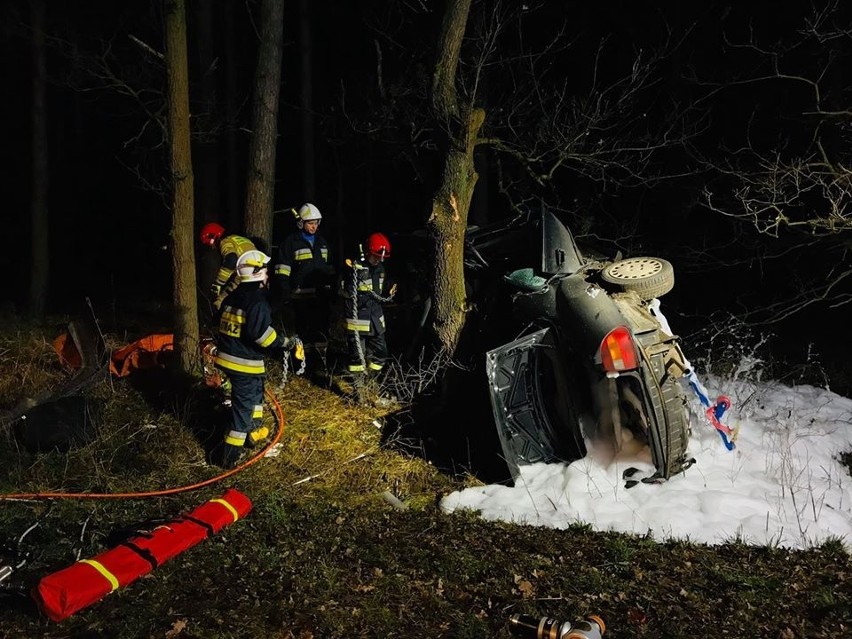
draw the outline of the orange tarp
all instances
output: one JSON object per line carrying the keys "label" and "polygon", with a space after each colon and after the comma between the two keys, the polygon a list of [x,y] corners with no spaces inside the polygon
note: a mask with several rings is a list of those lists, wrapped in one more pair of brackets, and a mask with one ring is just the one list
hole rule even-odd
{"label": "orange tarp", "polygon": [[172,356],[174,349],[173,334],[153,334],[142,338],[120,349],[113,351],[110,360],[110,371],[116,376],[125,377],[135,370],[165,366],[168,359]]}

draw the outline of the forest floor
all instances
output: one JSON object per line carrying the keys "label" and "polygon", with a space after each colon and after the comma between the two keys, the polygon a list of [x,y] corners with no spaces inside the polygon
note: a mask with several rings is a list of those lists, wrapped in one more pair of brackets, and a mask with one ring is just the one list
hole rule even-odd
{"label": "forest floor", "polygon": [[[482,482],[462,467],[451,472],[427,460],[416,439],[403,440],[388,431],[389,417],[400,405],[358,406],[342,383],[319,384],[290,372],[283,387],[281,367],[273,366],[267,384],[267,417],[276,428],[270,453],[228,477],[206,459],[222,416],[214,392],[204,387],[184,387],[159,371],[99,379],[86,393],[86,410],[97,423],[96,435],[64,452],[28,450],[19,424],[0,430],[0,493],[32,495],[26,500],[3,501],[0,507],[0,563],[15,568],[0,599],[0,637],[172,638],[398,638],[506,639],[517,636],[508,621],[515,613],[570,621],[591,613],[601,616],[612,639],[728,637],[783,639],[852,636],[852,560],[838,539],[804,552],[732,543],[712,546],[593,531],[583,524],[560,530],[485,521],[475,513],[443,513],[438,502],[447,493]],[[49,621],[29,594],[39,579],[151,530],[219,496],[232,487],[251,499],[251,511],[212,536],[60,622]],[[0,335],[0,413],[68,378],[51,345],[61,323],[34,326],[6,323]],[[128,342],[128,334],[107,335],[111,347]],[[16,541],[29,529],[20,546],[28,555],[14,555]],[[280,406],[282,424],[273,419]]]}

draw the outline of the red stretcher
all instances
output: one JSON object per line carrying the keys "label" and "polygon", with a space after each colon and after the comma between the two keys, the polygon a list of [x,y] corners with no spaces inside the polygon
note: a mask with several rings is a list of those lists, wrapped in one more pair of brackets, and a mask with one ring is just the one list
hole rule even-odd
{"label": "red stretcher", "polygon": [[235,489],[229,489],[219,498],[209,500],[192,511],[146,533],[141,533],[92,558],[81,560],[70,566],[42,578],[32,592],[32,596],[44,614],[54,621],[59,622],[150,572],[166,561],[197,544],[248,514],[252,506],[248,497]]}

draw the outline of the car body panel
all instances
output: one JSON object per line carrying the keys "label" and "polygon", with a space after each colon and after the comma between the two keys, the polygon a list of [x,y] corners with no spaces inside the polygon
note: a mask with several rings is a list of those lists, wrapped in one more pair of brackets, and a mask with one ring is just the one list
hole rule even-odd
{"label": "car body panel", "polygon": [[541,272],[550,275],[576,273],[582,269],[584,261],[579,249],[572,234],[555,216],[546,212],[542,215],[541,226],[541,234],[542,255]]}

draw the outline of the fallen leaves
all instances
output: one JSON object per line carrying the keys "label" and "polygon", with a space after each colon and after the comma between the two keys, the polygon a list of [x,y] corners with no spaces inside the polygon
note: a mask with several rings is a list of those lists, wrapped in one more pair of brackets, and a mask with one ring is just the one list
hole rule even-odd
{"label": "fallen leaves", "polygon": [[165,635],[166,639],[172,639],[178,636],[186,629],[188,624],[186,619],[177,619],[173,624],[170,630],[167,631]]}

